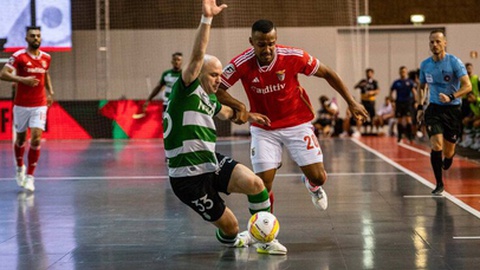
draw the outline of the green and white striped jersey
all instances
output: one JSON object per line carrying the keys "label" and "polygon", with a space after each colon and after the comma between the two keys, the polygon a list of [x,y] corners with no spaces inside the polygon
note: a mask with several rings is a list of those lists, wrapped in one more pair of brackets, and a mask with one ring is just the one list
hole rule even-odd
{"label": "green and white striped jersey", "polygon": [[193,176],[216,171],[218,167],[218,162],[215,155],[216,129],[213,118],[221,109],[221,105],[218,101],[215,94],[207,94],[201,87],[198,77],[190,86],[186,87],[181,79],[174,84],[163,120],[165,153],[168,160],[169,176],[174,177],[180,177]]}
{"label": "green and white striped jersey", "polygon": [[162,96],[165,105],[168,103],[168,99],[171,93],[172,89],[172,88],[175,83],[181,76],[181,71],[175,71],[172,69],[170,69],[163,72],[160,80],[160,84],[165,84],[165,87]]}

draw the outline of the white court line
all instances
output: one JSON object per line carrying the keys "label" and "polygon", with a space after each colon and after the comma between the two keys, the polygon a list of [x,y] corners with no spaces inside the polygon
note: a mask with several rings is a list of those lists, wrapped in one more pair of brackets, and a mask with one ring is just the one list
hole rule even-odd
{"label": "white court line", "polygon": [[418,153],[428,157],[430,157],[430,153],[427,152],[423,150],[413,147],[402,142],[398,143],[398,145],[402,147]]}
{"label": "white court line", "polygon": [[431,194],[433,195],[405,195],[402,197],[407,198],[445,198],[444,196],[440,195],[435,195]]}
{"label": "white court line", "polygon": [[[138,179],[142,180],[149,179],[168,179],[168,175],[160,175],[158,176],[79,176],[57,177],[35,177],[35,180],[122,180],[127,179],[125,180]],[[14,180],[14,178],[0,178],[0,181],[5,181]]]}
{"label": "white court line", "polygon": [[[356,173],[358,172],[346,173],[328,173],[327,171],[327,175],[330,176],[349,176],[368,175],[403,175],[406,173],[400,172],[362,172]],[[275,177],[299,177],[303,175],[302,173],[296,173],[292,174],[276,174]]]}
{"label": "white court line", "polygon": [[[436,186],[430,182],[414,172],[409,170],[406,168],[393,161],[384,155],[356,139],[352,138],[351,140],[358,145],[368,151],[376,155],[382,159],[386,162],[400,170],[408,174],[424,185],[432,189]],[[480,212],[477,210],[466,204],[462,201],[456,198],[456,197],[445,191],[442,194],[443,196],[452,202],[465,210],[480,219]],[[425,153],[427,152],[413,148],[417,150],[411,150],[417,152],[421,151]]]}
{"label": "white court line", "polygon": [[453,239],[456,240],[480,240],[480,236],[454,236]]}

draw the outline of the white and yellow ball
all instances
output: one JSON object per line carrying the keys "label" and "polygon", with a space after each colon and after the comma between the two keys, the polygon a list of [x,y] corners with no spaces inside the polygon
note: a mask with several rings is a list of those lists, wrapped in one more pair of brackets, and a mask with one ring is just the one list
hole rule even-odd
{"label": "white and yellow ball", "polygon": [[276,217],[272,214],[268,212],[262,211],[263,212],[258,212],[253,215],[252,216],[249,221],[247,227],[249,234],[255,239],[263,243],[267,243],[273,241],[277,236],[279,232],[279,227],[280,229],[279,223]]}

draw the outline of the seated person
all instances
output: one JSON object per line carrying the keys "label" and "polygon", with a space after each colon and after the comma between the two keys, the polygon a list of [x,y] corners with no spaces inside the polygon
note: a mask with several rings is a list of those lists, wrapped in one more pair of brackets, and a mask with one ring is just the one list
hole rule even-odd
{"label": "seated person", "polygon": [[381,108],[377,111],[375,116],[373,120],[373,123],[376,129],[380,134],[378,135],[384,135],[380,132],[380,130],[384,125],[388,123],[389,127],[388,131],[390,136],[393,136],[393,126],[395,122],[395,112],[393,104],[390,98],[386,97],[384,103]]}
{"label": "seated person", "polygon": [[351,135],[353,138],[357,138],[361,137],[361,135],[360,131],[363,123],[359,121],[358,121],[353,117],[352,116],[351,111],[347,109],[345,118],[343,121],[343,131],[340,135],[341,139],[347,137]]}
{"label": "seated person", "polygon": [[333,131],[332,127],[334,126],[334,122],[338,114],[338,106],[326,96],[322,95],[319,99],[321,106],[317,113],[318,115],[316,119],[313,124],[315,128],[315,133],[318,137],[321,133],[325,137],[329,137],[332,135]]}
{"label": "seated person", "polygon": [[469,115],[463,118],[462,123],[465,128],[463,132],[465,135],[465,137],[459,145],[463,147],[469,147],[475,150],[480,150],[480,97],[478,97],[472,92],[467,93],[467,101],[469,105],[470,111]]}

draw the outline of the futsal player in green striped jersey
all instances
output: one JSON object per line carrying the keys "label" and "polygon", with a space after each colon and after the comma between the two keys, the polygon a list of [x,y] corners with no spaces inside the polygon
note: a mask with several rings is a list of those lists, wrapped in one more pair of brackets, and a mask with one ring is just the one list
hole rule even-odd
{"label": "futsal player in green striped jersey", "polygon": [[[217,226],[216,237],[221,243],[233,247],[245,247],[255,243],[246,231],[239,234],[239,227],[237,219],[231,210],[226,205],[218,193],[242,193],[248,196],[250,214],[270,210],[270,205],[268,192],[261,179],[245,166],[228,157],[215,152],[216,130],[213,118],[215,116],[223,120],[235,119],[235,113],[230,107],[221,105],[218,101],[215,94],[221,81],[222,65],[216,56],[206,55],[206,50],[209,39],[212,18],[228,6],[224,4],[217,6],[215,0],[203,0],[201,21],[195,36],[192,53],[186,67],[182,72],[181,78],[174,84],[164,116],[164,143],[171,186],[175,194],[179,199],[201,215],[203,219]],[[287,250],[282,244],[275,240],[269,244],[258,244],[257,249],[258,253],[275,254],[286,254]],[[248,121],[263,125],[270,125],[269,119],[265,115],[251,113]]]}

